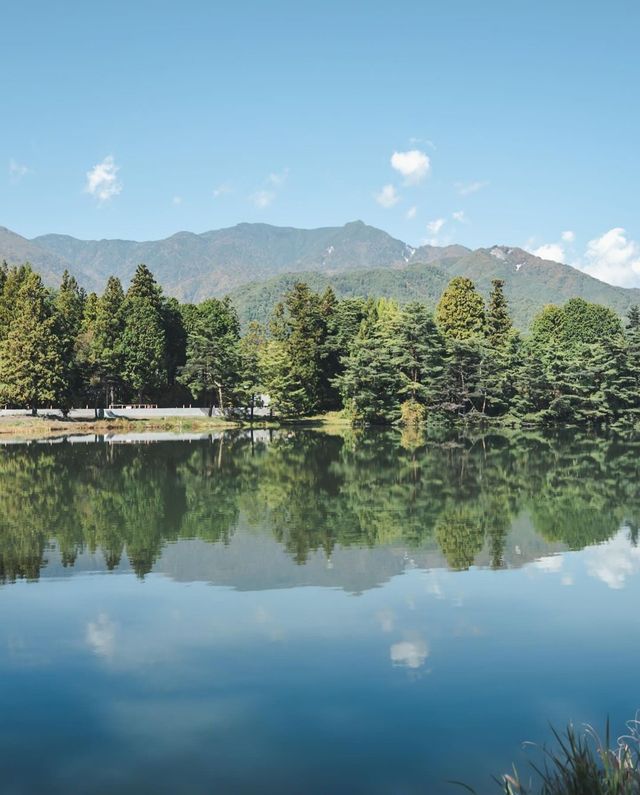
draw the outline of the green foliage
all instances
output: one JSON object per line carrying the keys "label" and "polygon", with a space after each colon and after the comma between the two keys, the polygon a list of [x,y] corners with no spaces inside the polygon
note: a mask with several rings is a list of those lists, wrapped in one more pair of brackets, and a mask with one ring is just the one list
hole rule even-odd
{"label": "green foliage", "polygon": [[262,369],[263,353],[266,342],[265,331],[259,323],[252,321],[249,325],[247,331],[240,340],[238,348],[239,362],[238,383],[236,389],[236,395],[242,406],[249,408],[250,419],[252,419],[258,396],[263,392],[264,376]]}
{"label": "green foliage", "polygon": [[393,345],[395,350],[394,363],[398,369],[402,383],[399,390],[401,396],[424,407],[433,404],[441,391],[444,371],[444,341],[436,326],[432,316],[425,306],[417,303],[409,303],[400,313],[394,326],[391,330],[393,335]]}
{"label": "green foliage", "polygon": [[485,323],[485,312],[483,299],[477,292],[474,284],[470,279],[463,277],[456,277],[450,282],[439,301],[436,310],[436,320],[443,333],[454,339],[462,340],[480,337],[484,333]]}
{"label": "green foliage", "polygon": [[76,356],[76,343],[82,327],[86,295],[75,279],[65,269],[61,285],[55,297],[54,305],[56,310],[57,326],[57,334],[64,367],[64,380],[67,386],[66,394],[62,396],[63,407],[67,408],[72,404],[74,399],[81,394],[81,377]]}
{"label": "green foliage", "polygon": [[617,338],[622,335],[622,327],[619,316],[612,310],[607,307],[588,302],[581,298],[572,298],[563,305],[562,309],[564,317],[564,338],[568,344],[592,344]]}
{"label": "green foliage", "polygon": [[168,298],[163,301],[161,308],[162,325],[164,330],[166,342],[165,354],[166,358],[167,383],[170,388],[175,383],[178,372],[186,363],[187,333],[179,302],[174,298]]}
{"label": "green foliage", "polygon": [[573,299],[562,307],[548,305],[533,321],[531,338],[524,344],[522,360],[516,371],[516,397],[513,405],[532,421],[592,424],[612,423],[624,415],[627,421],[633,423],[638,407],[637,387],[630,364],[631,345],[625,339],[620,321],[615,314],[606,308],[586,302],[582,299]]}
{"label": "green foliage", "polygon": [[640,391],[640,309],[637,305],[632,307],[629,313],[625,333],[628,362],[628,370],[631,377],[632,388],[637,396]]}
{"label": "green foliage", "polygon": [[68,388],[68,370],[65,363],[63,343],[58,332],[60,320],[38,275],[30,271],[25,275],[17,294],[13,318],[6,336],[0,344],[0,394],[5,402],[30,407],[34,413],[47,403],[58,403],[64,396]]}
{"label": "green foliage", "polygon": [[179,376],[179,381],[183,384],[197,397],[206,400],[211,412],[216,400],[221,412],[227,407],[227,398],[238,384],[240,365],[239,334],[239,324],[235,310],[228,300],[209,299],[198,306],[191,320],[187,338],[186,361]]}
{"label": "green foliage", "polygon": [[270,339],[261,349],[259,355],[259,368],[266,391],[269,396],[271,409],[284,418],[294,417],[302,415],[309,411],[309,391],[306,385],[301,379],[300,374],[293,368],[289,351],[286,342],[281,339]]}
{"label": "green foliage", "polygon": [[[280,361],[277,366],[267,367],[266,372],[273,373],[282,384],[284,361],[282,353],[286,355],[288,361],[286,366],[290,371],[286,377],[292,384],[296,393],[295,405],[297,414],[310,414],[320,408],[323,396],[322,377],[328,383],[327,373],[323,372],[328,319],[332,313],[336,298],[331,291],[323,296],[313,292],[305,283],[296,282],[286,294],[282,303],[276,307],[272,323],[272,330],[275,340],[281,342],[283,346],[283,352],[273,351],[275,358],[272,362]],[[270,391],[270,382],[267,380],[267,391]]]}
{"label": "green foliage", "polygon": [[427,416],[427,411],[426,407],[415,399],[411,398],[401,404],[400,411],[400,421],[402,425],[411,428],[416,428],[421,426],[426,422]]}
{"label": "green foliage", "polygon": [[85,304],[80,331],[76,340],[76,358],[82,381],[81,389],[84,397],[96,406],[113,404],[124,390],[123,377],[123,344],[124,316],[123,312],[124,294],[120,281],[114,277],[110,277],[102,296],[98,297],[93,293],[89,295]]}
{"label": "green foliage", "polygon": [[18,309],[18,298],[20,290],[23,284],[33,271],[28,263],[24,265],[8,268],[5,262],[3,263],[2,270],[2,291],[0,294],[0,340],[4,339],[10,331],[11,324],[15,317]]}
{"label": "green foliage", "polygon": [[344,371],[336,379],[344,404],[355,423],[390,424],[400,419],[401,390],[403,381],[397,362],[396,337],[400,320],[400,311],[396,304],[380,301],[371,310],[367,318],[362,321],[360,329],[351,346],[349,354],[343,361]]}
{"label": "green foliage", "polygon": [[492,282],[492,290],[489,298],[489,302],[486,319],[486,336],[489,343],[495,347],[500,347],[506,345],[512,329],[512,323],[503,289],[504,287],[504,280],[495,278]]}
{"label": "green foliage", "polygon": [[545,347],[556,345],[568,347],[584,344],[592,344],[622,336],[622,326],[619,318],[614,312],[606,307],[588,302],[581,298],[573,298],[561,307],[553,305],[546,306],[535,318],[532,325],[532,338],[537,345]]}
{"label": "green foliage", "polygon": [[[248,410],[252,417],[259,396],[266,395],[274,413],[283,417],[308,416],[319,411],[344,409],[356,424],[403,424],[413,426],[453,421],[536,425],[567,424],[611,427],[626,433],[640,424],[640,309],[632,307],[625,330],[613,311],[576,297],[561,307],[548,305],[535,317],[529,337],[522,338],[512,326],[502,278],[494,278],[487,311],[472,281],[459,275],[450,281],[433,316],[427,305],[412,300],[402,306],[391,298],[338,298],[329,286],[322,293],[294,280],[273,312],[267,329],[254,323],[242,339],[235,305],[229,300],[209,299],[196,305],[165,298],[150,269],[140,264],[125,295],[118,279],[110,278],[102,296],[88,296],[66,272],[60,289],[53,295],[41,287],[43,304],[54,321],[49,329],[52,361],[61,360],[61,375],[49,392],[63,408],[90,402],[96,407],[133,397],[173,405],[192,401],[233,411]],[[19,356],[16,329],[27,321],[21,316],[20,290],[34,275],[27,264],[19,268],[0,267],[0,342],[12,337],[12,357]],[[20,391],[8,386],[15,381],[5,361],[4,400],[15,404]]]}
{"label": "green foliage", "polygon": [[619,739],[613,749],[608,721],[603,742],[591,726],[587,726],[580,734],[571,723],[563,735],[553,729],[555,748],[543,748],[543,765],[532,764],[536,782],[535,790],[530,783],[522,782],[516,770],[503,776],[500,782],[505,795],[595,795],[638,795],[640,791],[640,722],[636,719],[629,722],[624,736]]}
{"label": "green foliage", "polygon": [[461,417],[472,412],[481,410],[481,394],[478,388],[482,370],[483,356],[485,347],[481,338],[466,338],[448,337],[446,346],[445,371],[443,383],[441,407],[446,414],[453,415]]}
{"label": "green foliage", "polygon": [[139,265],[127,293],[122,306],[124,325],[121,340],[123,382],[140,402],[155,395],[167,380],[167,346],[161,292],[152,275],[145,265]]}

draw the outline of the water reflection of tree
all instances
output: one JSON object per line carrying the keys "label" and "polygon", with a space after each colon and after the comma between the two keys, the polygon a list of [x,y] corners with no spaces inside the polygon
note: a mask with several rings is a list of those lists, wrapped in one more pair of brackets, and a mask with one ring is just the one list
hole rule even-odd
{"label": "water reflection of tree", "polygon": [[336,545],[438,545],[452,569],[466,569],[482,554],[496,567],[503,566],[506,540],[514,517],[525,512],[542,538],[576,549],[611,537],[624,522],[636,543],[640,512],[638,445],[590,437],[504,436],[429,438],[388,433],[347,434],[343,437],[293,431],[277,435],[271,444],[254,443],[248,435],[234,434],[209,442],[144,445],[37,445],[4,447],[0,451],[0,579],[37,578],[54,541],[64,565],[73,565],[80,551],[101,552],[107,568],[113,569],[126,557],[140,577],[150,571],[165,545],[184,537],[227,543],[241,522],[259,532],[271,533],[300,564],[316,549],[330,554]]}

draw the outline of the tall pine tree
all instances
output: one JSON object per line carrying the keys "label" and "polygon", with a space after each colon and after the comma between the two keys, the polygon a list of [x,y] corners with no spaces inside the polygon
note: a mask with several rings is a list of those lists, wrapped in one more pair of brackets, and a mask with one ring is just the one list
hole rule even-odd
{"label": "tall pine tree", "polygon": [[510,333],[512,329],[512,322],[509,314],[507,302],[504,293],[504,281],[500,279],[494,279],[492,282],[492,290],[489,299],[489,304],[486,317],[486,336],[489,344],[495,347],[500,347],[506,344]]}
{"label": "tall pine tree", "polygon": [[68,388],[62,341],[59,336],[59,320],[51,304],[48,292],[37,274],[28,271],[16,296],[15,313],[6,336],[0,344],[0,392],[5,402],[30,408],[34,416],[43,405],[59,403]]}
{"label": "tall pine tree", "polygon": [[76,399],[81,395],[81,375],[79,371],[76,353],[76,348],[82,325],[86,295],[85,291],[79,287],[76,279],[65,270],[63,274],[61,285],[56,294],[54,304],[57,311],[57,333],[60,340],[61,350],[65,371],[64,379],[68,387],[65,395],[63,395],[61,405],[64,411],[68,410]]}
{"label": "tall pine tree", "polygon": [[144,265],[139,264],[123,303],[124,326],[121,346],[123,366],[122,370],[123,380],[141,403],[147,398],[156,396],[167,383],[167,345],[165,331],[161,291],[149,269]]}
{"label": "tall pine tree", "polygon": [[403,413],[417,420],[424,415],[427,408],[437,403],[441,394],[443,384],[445,349],[444,342],[431,314],[423,304],[415,302],[404,307],[393,330],[394,363],[398,368],[401,380],[399,395],[404,406]]}
{"label": "tall pine tree", "polygon": [[124,320],[123,307],[125,296],[120,280],[113,276],[108,279],[104,292],[97,300],[90,313],[85,307],[85,333],[88,337],[89,347],[89,365],[91,369],[91,385],[96,397],[100,396],[102,404],[107,405],[115,403],[123,389],[123,342]]}

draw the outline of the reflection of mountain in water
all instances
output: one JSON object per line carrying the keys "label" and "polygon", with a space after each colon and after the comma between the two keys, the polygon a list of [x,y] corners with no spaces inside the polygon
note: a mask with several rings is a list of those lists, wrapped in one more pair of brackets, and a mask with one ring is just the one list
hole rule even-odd
{"label": "reflection of mountain in water", "polygon": [[[283,546],[268,532],[256,532],[241,523],[227,543],[210,543],[197,539],[183,539],[165,545],[153,568],[153,572],[164,574],[177,581],[186,582],[200,581],[247,591],[305,586],[339,587],[353,593],[359,593],[382,584],[410,568],[431,569],[447,568],[447,561],[434,539],[427,539],[419,546],[383,545],[372,547],[336,545],[328,556],[324,550],[310,550],[304,564],[297,565]],[[536,533],[527,515],[517,516],[505,541],[503,566],[509,568],[518,567],[536,558],[566,549],[565,545],[547,542]],[[64,565],[59,549],[54,545],[47,554],[48,563],[41,571],[42,577],[58,577],[71,576],[75,573],[105,570],[103,553],[80,552],[72,567]],[[486,545],[474,560],[477,566],[491,566],[490,552]],[[132,572],[125,555],[115,571],[123,573]]]}
{"label": "reflection of mountain in water", "polygon": [[342,437],[299,431],[259,437],[236,433],[217,438],[150,445],[68,444],[0,447],[0,577],[5,581],[99,570],[134,571],[141,576],[154,570],[181,581],[198,580],[245,590],[311,585],[339,587],[356,593],[383,583],[409,567],[466,569],[470,566],[513,567],[562,549],[576,549],[611,538],[624,521],[634,541],[639,513],[637,446],[601,439],[553,440],[537,437],[509,439],[496,435],[477,440],[461,438],[404,445],[398,434],[378,433]]}

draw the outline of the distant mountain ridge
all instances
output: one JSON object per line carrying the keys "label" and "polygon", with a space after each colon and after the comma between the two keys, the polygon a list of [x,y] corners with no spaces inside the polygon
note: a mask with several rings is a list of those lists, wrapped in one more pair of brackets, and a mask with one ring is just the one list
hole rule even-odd
{"label": "distant mountain ridge", "polygon": [[339,296],[360,295],[384,295],[402,300],[421,300],[434,304],[452,276],[463,275],[472,279],[486,296],[493,278],[503,279],[515,322],[521,328],[526,328],[534,314],[547,303],[561,303],[575,296],[605,304],[624,316],[632,304],[640,302],[640,289],[627,289],[606,284],[570,266],[541,259],[519,248],[502,246],[472,250],[460,245],[412,247],[381,230],[356,220],[339,227],[304,229],[247,223],[202,233],[180,232],[160,241],[99,240],[86,242],[66,235],[48,234],[30,240],[0,226],[0,258],[17,265],[29,260],[51,286],[58,284],[65,267],[89,290],[102,290],[109,275],[117,275],[126,285],[139,263],[147,263],[166,292],[186,302],[232,294],[243,319],[263,319],[294,279],[304,279],[319,290],[331,283]]}

